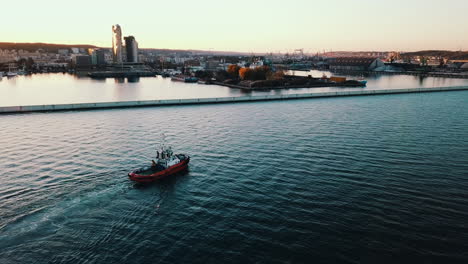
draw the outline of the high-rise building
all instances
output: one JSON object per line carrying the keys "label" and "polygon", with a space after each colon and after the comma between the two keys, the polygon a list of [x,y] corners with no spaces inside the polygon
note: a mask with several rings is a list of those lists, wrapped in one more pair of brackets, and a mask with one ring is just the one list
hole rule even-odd
{"label": "high-rise building", "polygon": [[105,55],[105,53],[103,49],[89,49],[88,52],[91,57],[91,61],[93,65],[96,65],[101,66],[106,64]]}
{"label": "high-rise building", "polygon": [[91,56],[87,55],[74,54],[72,57],[72,62],[75,66],[77,68],[83,68],[90,67],[92,64]]}
{"label": "high-rise building", "polygon": [[137,63],[138,61],[138,44],[134,37],[132,36],[127,36],[129,37],[124,37],[125,41],[126,53],[127,58],[127,62],[133,63]]}
{"label": "high-rise building", "polygon": [[113,58],[113,62],[116,63],[121,63],[123,62],[122,57],[122,36],[121,27],[117,24],[112,26],[113,38],[112,48]]}

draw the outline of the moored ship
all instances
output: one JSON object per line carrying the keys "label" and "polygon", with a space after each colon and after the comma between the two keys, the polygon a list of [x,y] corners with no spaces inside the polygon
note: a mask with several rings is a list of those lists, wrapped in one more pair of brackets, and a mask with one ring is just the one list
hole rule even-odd
{"label": "moored ship", "polygon": [[12,64],[9,64],[9,69],[7,73],[6,72],[6,76],[10,78],[10,77],[14,77],[18,75],[18,72],[16,71],[16,67],[12,66]]}
{"label": "moored ship", "polygon": [[144,183],[152,182],[175,174],[186,169],[190,160],[190,156],[185,154],[173,154],[171,147],[166,149],[163,144],[160,151],[158,149],[156,157],[156,161],[152,160],[152,165],[149,167],[144,167],[133,171],[128,174],[129,178],[134,181]]}
{"label": "moored ship", "polygon": [[176,81],[190,83],[196,83],[198,80],[198,78],[191,76],[179,75],[175,75],[177,76],[172,76],[171,79],[172,81]]}

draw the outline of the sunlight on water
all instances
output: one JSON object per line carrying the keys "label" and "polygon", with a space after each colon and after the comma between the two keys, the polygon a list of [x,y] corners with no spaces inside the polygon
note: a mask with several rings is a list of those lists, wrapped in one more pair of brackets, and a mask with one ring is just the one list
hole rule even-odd
{"label": "sunlight on water", "polygon": [[[132,79],[105,79],[99,80],[67,74],[40,74],[10,78],[3,77],[0,83],[0,106],[34,105],[97,102],[131,101],[146,100],[227,97],[253,95],[311,93],[343,90],[380,89],[426,87],[453,86],[468,85],[468,80],[460,79],[436,78],[423,78],[415,76],[389,76],[367,77],[368,83],[366,88],[342,88],[336,87],[314,88],[279,90],[249,92],[215,85],[211,85],[175,82],[161,76]],[[316,71],[309,73],[296,71],[295,75],[305,75],[310,74],[317,78],[323,73]]]}

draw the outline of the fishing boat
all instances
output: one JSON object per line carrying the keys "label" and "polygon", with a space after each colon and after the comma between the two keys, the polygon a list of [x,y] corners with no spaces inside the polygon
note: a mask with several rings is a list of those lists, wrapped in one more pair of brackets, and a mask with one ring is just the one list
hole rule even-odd
{"label": "fishing boat", "polygon": [[11,65],[13,64],[9,64],[9,69],[7,73],[6,74],[7,77],[14,77],[18,75],[18,73],[15,69],[17,68]]}
{"label": "fishing boat", "polygon": [[198,82],[198,78],[191,76],[193,77],[186,77],[184,81],[187,83],[196,83]]}
{"label": "fishing boat", "polygon": [[14,77],[18,75],[18,73],[16,72],[7,72],[7,77]]}
{"label": "fishing boat", "polygon": [[366,86],[367,82],[368,81],[364,79],[364,76],[361,76],[357,81],[361,83],[362,85]]}
{"label": "fishing boat", "polygon": [[364,75],[362,75],[356,80],[359,82],[363,85],[366,86],[367,82],[364,78]]}
{"label": "fishing boat", "polygon": [[174,154],[170,146],[166,149],[164,145],[157,151],[156,160],[152,160],[152,165],[147,167],[140,168],[132,171],[128,173],[128,177],[132,180],[137,182],[144,183],[152,182],[175,174],[186,169],[190,160],[190,156],[185,154]]}

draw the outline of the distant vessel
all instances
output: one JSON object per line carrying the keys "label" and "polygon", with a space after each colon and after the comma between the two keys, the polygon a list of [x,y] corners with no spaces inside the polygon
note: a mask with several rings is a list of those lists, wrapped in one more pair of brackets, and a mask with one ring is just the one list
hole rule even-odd
{"label": "distant vessel", "polygon": [[176,81],[190,83],[194,83],[198,82],[198,78],[194,77],[187,76],[181,75],[177,75],[179,76],[175,76],[171,77],[171,78],[172,81]]}
{"label": "distant vessel", "polygon": [[144,183],[152,182],[166,177],[170,176],[187,168],[190,160],[190,156],[183,154],[173,154],[171,147],[166,149],[163,144],[157,152],[156,161],[152,160],[152,166],[140,168],[128,173],[128,177],[132,180],[137,182]]}
{"label": "distant vessel", "polygon": [[179,76],[172,76],[171,79],[173,81],[185,82],[185,77]]}
{"label": "distant vessel", "polygon": [[185,82],[190,83],[194,83],[198,82],[198,78],[194,77],[187,77],[186,79],[185,77]]}
{"label": "distant vessel", "polygon": [[27,75],[28,73],[25,68],[24,66],[22,69],[17,71],[17,74],[20,75]]}
{"label": "distant vessel", "polygon": [[16,68],[11,66],[13,65],[10,64],[9,67],[9,69],[6,75],[8,77],[14,77],[18,75],[18,72],[17,71],[13,71],[11,70]]}
{"label": "distant vessel", "polygon": [[364,79],[364,76],[362,76],[356,80],[362,84],[362,85],[366,86],[367,82],[368,81]]}
{"label": "distant vessel", "polygon": [[[331,76],[328,80],[333,83],[346,85],[347,86],[359,87],[366,86],[367,82],[363,77],[360,78],[356,80],[347,80],[347,78],[345,77]],[[323,80],[323,77],[322,78]]]}
{"label": "distant vessel", "polygon": [[216,79],[214,78],[210,78],[212,79],[198,80],[199,85],[200,84],[213,84],[214,81],[215,83]]}

